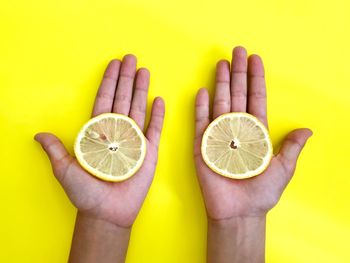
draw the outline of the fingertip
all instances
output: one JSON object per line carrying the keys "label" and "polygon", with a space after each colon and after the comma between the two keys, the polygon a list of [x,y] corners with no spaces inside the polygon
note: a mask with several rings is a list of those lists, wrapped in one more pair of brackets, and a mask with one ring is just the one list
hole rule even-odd
{"label": "fingertip", "polygon": [[121,61],[117,59],[114,59],[110,60],[106,68],[104,73],[104,77],[107,77],[116,81],[118,77],[119,69],[120,69]]}
{"label": "fingertip", "polygon": [[150,78],[150,73],[148,69],[146,68],[141,68],[137,70],[136,77],[136,82],[135,87],[143,90],[148,90],[149,86]]}
{"label": "fingertip", "polygon": [[302,129],[305,135],[307,141],[310,137],[312,137],[313,133],[314,132],[310,129],[308,128],[304,128]]}
{"label": "fingertip", "polygon": [[207,89],[205,88],[200,88],[197,93],[195,103],[196,106],[203,105],[204,105],[208,106],[209,104],[209,94]]}
{"label": "fingertip", "polygon": [[248,63],[247,56],[247,51],[243,46],[238,46],[233,49],[232,57],[231,70],[231,111],[246,111],[246,107],[247,101],[246,102],[247,84],[246,76]]}
{"label": "fingertip", "polygon": [[165,105],[164,101],[162,97],[158,96],[159,97],[154,98],[152,108],[152,115],[154,114],[162,117],[163,118],[164,118],[165,112]]}
{"label": "fingertip", "polygon": [[195,131],[196,137],[197,137],[203,134],[204,130],[207,126],[209,122],[209,96],[208,91],[206,88],[203,88],[199,89],[196,96],[195,105],[195,127],[196,127]]}
{"label": "fingertip", "polygon": [[40,132],[34,135],[34,140],[38,142],[41,142],[43,136],[44,136],[48,133]]}
{"label": "fingertip", "polygon": [[256,54],[252,54],[247,58],[250,60],[258,61],[262,61],[262,59],[260,55]]}
{"label": "fingertip", "polygon": [[114,65],[118,66],[122,63],[121,62],[119,59],[113,58],[115,59],[110,60],[109,63],[110,66],[116,66]]}
{"label": "fingertip", "polygon": [[165,107],[165,103],[163,98],[159,96],[157,96],[156,98],[155,96],[154,103],[154,104],[159,106],[163,108]]}
{"label": "fingertip", "polygon": [[114,78],[116,79],[115,75],[118,74],[120,68],[121,62],[119,59],[114,59],[110,60],[105,70],[105,71],[104,75],[110,77],[110,78]]}
{"label": "fingertip", "polygon": [[314,134],[312,130],[308,128],[305,128],[305,130],[309,133],[309,137],[310,137]]}
{"label": "fingertip", "polygon": [[150,76],[150,72],[147,68],[143,67],[142,67],[138,69],[138,74],[142,74],[144,76],[149,78]]}
{"label": "fingertip", "polygon": [[296,164],[297,160],[307,141],[310,136],[312,136],[312,132],[311,129],[307,128],[300,128],[292,131],[287,135],[282,144],[281,148],[279,152],[278,157],[284,164],[287,167],[292,171],[293,170]]}
{"label": "fingertip", "polygon": [[255,54],[248,56],[248,74],[252,76],[259,76],[264,77],[265,73],[264,71],[264,67],[262,59],[259,55]]}
{"label": "fingertip", "polygon": [[[128,54],[123,57],[122,62],[120,69],[120,74],[121,78],[122,76],[127,77],[133,80],[135,78],[137,62],[136,56],[132,54]],[[116,95],[122,91],[119,90],[122,90],[129,92],[130,90],[129,84],[123,83],[121,85],[120,78],[117,85],[117,90]],[[119,110],[126,111],[126,109],[113,109],[117,111]],[[115,100],[114,105],[115,106],[116,105],[116,101]],[[124,107],[119,107],[122,108]]]}
{"label": "fingertip", "polygon": [[245,47],[239,45],[239,46],[234,47],[233,51],[233,55],[238,56],[247,56],[247,51]]}
{"label": "fingertip", "polygon": [[230,81],[230,65],[228,61],[226,60],[221,60],[217,62],[216,69],[216,74],[215,78],[217,83],[220,82],[225,83],[229,85]]}
{"label": "fingertip", "polygon": [[293,132],[293,133],[295,132],[302,135],[307,138],[311,137],[313,135],[313,131],[311,129],[307,128],[297,128],[299,129],[295,129]]}
{"label": "fingertip", "polygon": [[160,135],[163,125],[164,121],[165,105],[163,98],[158,96],[159,97],[154,98],[152,108],[151,116],[149,124],[146,133],[146,137],[151,141],[158,147]]}
{"label": "fingertip", "polygon": [[229,65],[229,61],[225,59],[222,59],[218,61],[216,65],[217,68],[221,68],[226,66]]}
{"label": "fingertip", "polygon": [[253,54],[248,57],[248,60],[250,67],[254,67],[254,68],[258,67],[262,67],[263,66],[263,62],[261,57],[257,54]]}
{"label": "fingertip", "polygon": [[123,58],[123,62],[128,62],[136,64],[137,61],[137,57],[133,54],[126,54]]}
{"label": "fingertip", "polygon": [[199,89],[197,93],[197,98],[204,98],[209,97],[209,94],[207,89],[203,87]]}
{"label": "fingertip", "polygon": [[34,135],[33,139],[38,142],[38,139],[40,135],[39,133],[38,133]]}

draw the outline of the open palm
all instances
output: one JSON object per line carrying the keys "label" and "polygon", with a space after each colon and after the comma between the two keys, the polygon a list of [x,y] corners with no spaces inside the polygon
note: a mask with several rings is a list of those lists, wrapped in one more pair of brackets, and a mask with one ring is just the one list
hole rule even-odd
{"label": "open palm", "polygon": [[209,95],[206,89],[199,90],[196,99],[196,134],[194,146],[195,163],[198,177],[204,198],[209,218],[216,220],[227,219],[234,217],[257,216],[264,214],[277,203],[283,191],[293,175],[298,157],[307,140],[313,133],[308,129],[298,129],[291,132],[286,137],[278,154],[273,157],[269,166],[261,175],[252,178],[241,180],[227,178],[219,175],[208,168],[201,156],[201,146],[202,136],[209,123],[219,115],[230,112],[247,112],[257,117],[267,128],[266,99],[266,92],[263,63],[259,55],[251,55],[248,59],[246,50],[242,47],[236,47],[233,51],[231,68],[228,61],[222,60],[217,63],[216,72],[216,86],[212,118],[209,113]]}
{"label": "open palm", "polygon": [[[55,176],[61,184],[70,199],[80,212],[96,218],[105,220],[123,227],[131,226],[137,215],[153,179],[157,161],[158,147],[164,116],[164,101],[160,98],[156,98],[153,103],[150,122],[145,133],[147,141],[147,153],[143,164],[137,173],[126,181],[115,183],[102,181],[92,176],[81,167],[74,157],[69,154],[60,140],[55,136],[49,133],[40,133],[35,136],[49,156]],[[147,69],[142,68],[136,71],[136,58],[132,55],[126,55],[122,62],[118,60],[112,60],[107,67],[96,98],[92,116],[96,116],[102,113],[113,112],[126,115],[134,119],[143,131],[145,121],[149,80],[149,73]]]}

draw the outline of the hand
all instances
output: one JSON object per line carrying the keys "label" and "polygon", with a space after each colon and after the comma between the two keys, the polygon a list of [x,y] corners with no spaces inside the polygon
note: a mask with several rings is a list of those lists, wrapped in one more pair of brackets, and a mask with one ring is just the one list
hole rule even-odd
{"label": "hand", "polygon": [[[137,173],[126,181],[115,183],[102,181],[91,175],[82,168],[73,156],[69,154],[60,140],[54,135],[47,133],[39,133],[34,137],[42,146],[50,158],[54,173],[57,179],[61,184],[69,198],[81,214],[87,217],[107,221],[118,226],[127,228],[132,225],[139,211],[153,179],[157,161],[158,146],[164,117],[164,101],[160,98],[156,98],[153,103],[150,122],[145,133],[147,141],[147,153],[143,164]],[[143,131],[144,128],[149,80],[149,71],[143,67],[136,72],[136,58],[132,55],[126,55],[122,62],[118,60],[112,60],[106,70],[95,100],[92,116],[96,116],[102,113],[111,112],[123,114],[132,117]]]}
{"label": "hand", "polygon": [[199,90],[196,100],[196,134],[194,150],[196,168],[206,207],[208,219],[221,220],[237,217],[255,217],[265,215],[278,201],[282,193],[293,175],[298,157],[307,140],[313,133],[308,129],[298,129],[291,132],[287,135],[278,154],[273,157],[269,166],[263,173],[255,177],[241,180],[229,179],[217,174],[207,167],[202,158],[200,148],[203,133],[211,121],[222,114],[230,112],[247,112],[257,117],[267,128],[266,101],[266,93],[263,64],[261,58],[257,55],[251,55],[247,60],[247,51],[242,47],[236,47],[233,51],[231,69],[228,61],[222,60],[217,63],[216,72],[216,87],[213,108],[213,115],[209,117],[209,97],[206,89]]}

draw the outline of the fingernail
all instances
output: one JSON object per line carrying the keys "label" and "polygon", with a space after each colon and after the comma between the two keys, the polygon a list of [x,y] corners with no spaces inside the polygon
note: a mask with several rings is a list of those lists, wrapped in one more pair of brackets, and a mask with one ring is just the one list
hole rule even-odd
{"label": "fingernail", "polygon": [[39,133],[35,134],[33,139],[38,142],[38,137]]}
{"label": "fingernail", "polygon": [[309,138],[313,136],[313,131],[310,129],[309,128],[310,134]]}

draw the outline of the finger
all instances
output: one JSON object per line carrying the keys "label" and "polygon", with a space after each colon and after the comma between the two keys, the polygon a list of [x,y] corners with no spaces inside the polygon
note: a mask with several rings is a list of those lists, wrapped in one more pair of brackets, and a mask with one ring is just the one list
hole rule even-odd
{"label": "finger", "polygon": [[247,52],[245,48],[240,46],[234,48],[232,57],[231,76],[231,111],[236,112],[246,112],[247,96]]}
{"label": "finger", "polygon": [[157,97],[154,101],[152,107],[150,122],[149,123],[146,134],[147,139],[154,145],[158,147],[164,119],[165,107],[163,99],[161,97]]}
{"label": "finger", "polygon": [[209,124],[210,123],[209,114],[209,95],[207,89],[203,88],[198,91],[196,98],[195,107],[195,122],[196,138],[198,138],[202,136],[206,128]]}
{"label": "finger", "polygon": [[264,68],[262,60],[258,55],[251,55],[248,59],[248,104],[247,109],[248,113],[254,115],[262,122],[263,122],[266,127],[268,127],[267,118],[267,114],[266,91],[266,87],[264,73]]}
{"label": "finger", "polygon": [[96,116],[102,113],[111,112],[113,105],[114,96],[117,83],[118,79],[120,66],[121,62],[118,60],[112,60],[108,65],[105,71],[104,75],[97,93],[93,109],[92,116]]}
{"label": "finger", "polygon": [[70,163],[72,159],[72,158],[61,141],[55,135],[48,133],[39,133],[35,135],[34,139],[39,142],[44,150],[47,154],[49,158],[54,171],[55,176],[60,180],[60,176],[61,178],[66,169]]}
{"label": "finger", "polygon": [[299,129],[294,130],[287,135],[283,142],[280,150],[277,156],[277,158],[281,163],[284,168],[286,175],[289,179],[292,177],[296,164],[298,157],[300,154],[308,139],[312,134],[312,130],[305,128]]}
{"label": "finger", "polygon": [[120,70],[120,73],[117,86],[113,107],[113,112],[126,115],[129,115],[131,101],[133,88],[134,79],[136,72],[136,57],[133,55],[126,55],[123,59]]}
{"label": "finger", "polygon": [[130,117],[133,118],[140,128],[141,128],[142,131],[144,127],[145,118],[146,114],[147,98],[148,93],[149,83],[150,74],[148,70],[144,68],[140,68],[142,69],[139,69],[136,75],[135,88],[130,113]]}
{"label": "finger", "polygon": [[230,112],[231,107],[230,88],[230,67],[229,62],[225,60],[222,60],[217,63],[216,68],[216,84],[214,101],[213,108],[213,118],[215,118],[222,114]]}

